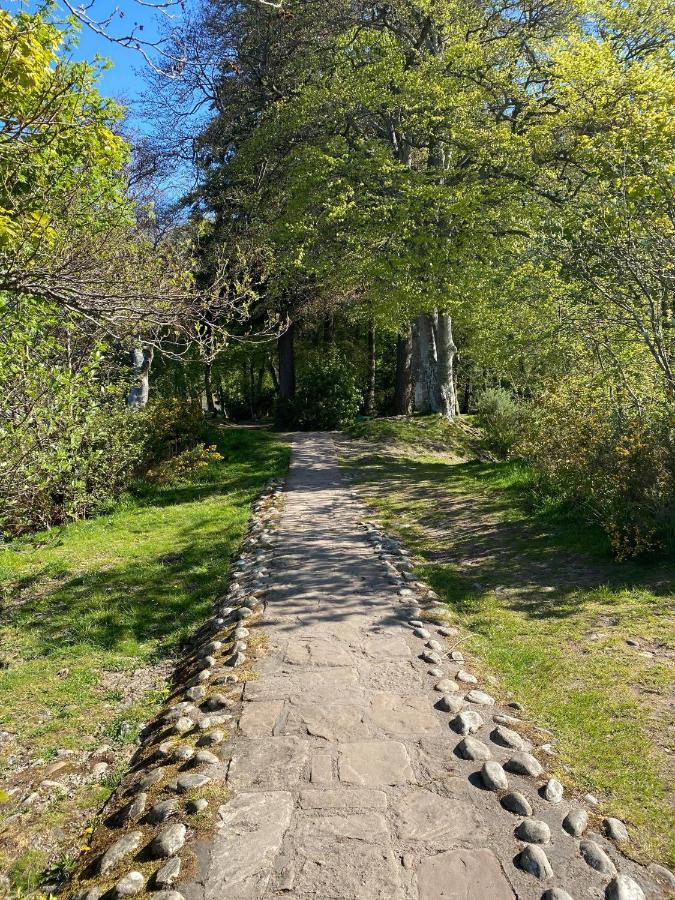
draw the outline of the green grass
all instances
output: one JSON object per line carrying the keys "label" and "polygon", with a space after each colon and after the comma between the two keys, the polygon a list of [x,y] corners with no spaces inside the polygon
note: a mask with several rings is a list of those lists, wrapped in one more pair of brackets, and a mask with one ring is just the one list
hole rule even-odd
{"label": "green grass", "polygon": [[[90,750],[105,744],[119,746],[134,740],[139,727],[165,698],[163,680],[167,668],[152,668],[176,653],[182,642],[208,614],[213,603],[226,586],[230,562],[241,541],[249,519],[252,500],[269,478],[286,473],[289,450],[278,438],[265,430],[218,428],[210,438],[225,459],[199,469],[188,481],[168,487],[139,485],[135,495],[118,504],[109,514],[9,544],[0,550],[0,583],[3,595],[0,641],[3,648],[0,675],[0,718],[2,727],[16,736],[11,745],[0,745],[0,765],[8,776],[8,757],[21,748],[48,762],[59,749]],[[39,819],[21,823],[22,833],[0,839],[0,869],[13,867],[18,887],[32,879],[36,854],[29,842],[45,823]],[[99,805],[115,787],[105,784],[82,788],[61,813],[66,822],[69,809]],[[0,805],[0,813],[11,810],[11,803]]]}
{"label": "green grass", "polygon": [[[499,678],[498,693],[522,703],[533,721],[552,730],[559,753],[552,765],[570,786],[599,795],[605,812],[627,820],[636,855],[674,865],[675,853],[671,758],[668,753],[668,702],[673,686],[675,564],[664,560],[647,563],[619,563],[612,561],[605,536],[574,512],[532,499],[533,474],[522,464],[457,460],[454,440],[448,458],[428,453],[424,442],[414,437],[421,420],[389,420],[384,430],[375,424],[361,428],[360,443],[346,449],[346,462],[386,530],[398,535],[417,555],[417,571],[447,601],[449,618],[465,628],[463,646],[475,659],[476,667]],[[639,648],[628,646],[626,639],[638,640]],[[462,425],[444,426],[462,431]]]}

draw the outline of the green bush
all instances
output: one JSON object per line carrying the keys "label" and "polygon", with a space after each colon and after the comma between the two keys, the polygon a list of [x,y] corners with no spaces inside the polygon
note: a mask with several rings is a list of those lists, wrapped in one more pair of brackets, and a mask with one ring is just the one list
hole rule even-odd
{"label": "green bush", "polygon": [[291,409],[286,411],[293,419],[296,425],[303,429],[331,430],[343,427],[354,421],[362,399],[355,372],[352,366],[336,349],[327,351],[315,352],[308,355],[299,374],[297,390]]}
{"label": "green bush", "polygon": [[499,388],[491,388],[484,391],[480,396],[477,403],[477,422],[483,431],[485,448],[499,458],[505,459],[510,456],[522,433],[524,421],[524,413],[522,405],[506,390]]}
{"label": "green bush", "polygon": [[671,408],[655,405],[639,411],[630,405],[620,408],[610,403],[603,390],[569,382],[542,398],[529,421],[526,434],[519,448],[532,462],[538,474],[539,488],[546,494],[584,509],[607,532],[614,554],[620,559],[646,555],[673,543],[675,522],[675,417]]}

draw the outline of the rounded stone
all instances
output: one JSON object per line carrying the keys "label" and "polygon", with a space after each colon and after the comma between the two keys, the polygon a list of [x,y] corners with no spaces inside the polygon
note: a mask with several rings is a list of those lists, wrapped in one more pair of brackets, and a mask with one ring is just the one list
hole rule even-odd
{"label": "rounded stone", "polygon": [[206,809],[208,806],[208,801],[204,798],[200,798],[188,801],[186,804],[186,812],[191,815],[199,813]]}
{"label": "rounded stone", "polygon": [[569,811],[565,817],[562,824],[564,830],[574,837],[580,837],[586,829],[588,824],[588,814],[586,810],[582,808],[577,808]]}
{"label": "rounded stone", "polygon": [[491,740],[498,745],[512,749],[523,750],[525,746],[524,741],[518,733],[501,725],[499,725],[493,729],[490,735]]}
{"label": "rounded stone", "polygon": [[560,781],[554,778],[550,778],[547,782],[543,789],[543,795],[546,800],[552,803],[556,804],[562,801],[564,793],[564,788]]}
{"label": "rounded stone", "polygon": [[189,718],[183,716],[178,719],[175,723],[173,729],[174,733],[181,735],[189,733],[193,729],[194,725],[193,721]]}
{"label": "rounded stone", "polygon": [[450,658],[454,661],[460,663],[464,662],[464,655],[459,651],[455,650],[450,653]]}
{"label": "rounded stone", "polygon": [[541,900],[573,900],[570,894],[563,890],[559,888],[554,888],[546,891],[542,896]]}
{"label": "rounded stone", "polygon": [[103,875],[112,870],[124,858],[137,850],[141,842],[143,836],[141,831],[132,831],[122,837],[110,846],[105,852],[101,858],[99,865],[99,871]]}
{"label": "rounded stone", "polygon": [[493,697],[482,691],[478,690],[471,690],[466,696],[466,701],[474,704],[490,706],[494,705],[495,701]]}
{"label": "rounded stone", "polygon": [[470,710],[461,712],[451,721],[450,726],[458,733],[462,735],[468,735],[476,733],[484,724],[482,717],[475,711]]}
{"label": "rounded stone", "polygon": [[469,736],[464,738],[456,747],[456,752],[461,758],[469,760],[486,760],[491,758],[491,753],[489,749],[484,743],[477,739]]}
{"label": "rounded stone", "polygon": [[181,862],[180,858],[175,856],[168,859],[158,870],[155,876],[155,884],[160,887],[170,886],[179,876],[181,869]]}
{"label": "rounded stone", "polygon": [[221,641],[217,640],[213,640],[204,645],[200,648],[200,652],[202,656],[208,656],[222,648],[223,645]]}
{"label": "rounded stone", "polygon": [[620,843],[625,843],[629,841],[629,836],[628,831],[624,823],[619,819],[611,817],[608,817],[603,820],[603,829],[605,834],[611,839]]}
{"label": "rounded stone", "polygon": [[598,844],[591,840],[583,840],[580,845],[580,851],[583,858],[590,867],[606,875],[616,875],[616,868],[609,857]]}
{"label": "rounded stone", "polygon": [[184,846],[187,830],[185,826],[181,823],[175,823],[162,830],[153,840],[150,845],[150,853],[153,858],[165,858],[173,855]]}
{"label": "rounded stone", "polygon": [[450,637],[455,636],[459,634],[459,630],[457,628],[444,626],[437,629],[438,633],[442,636],[446,637]]}
{"label": "rounded stone", "polygon": [[520,752],[513,755],[505,764],[505,768],[509,771],[517,774],[536,777],[542,774],[543,768],[535,757],[528,753],[524,752]]}
{"label": "rounded stone", "polygon": [[133,896],[141,892],[145,886],[145,880],[142,874],[137,871],[132,871],[117,882],[113,890],[113,895],[118,898]]}
{"label": "rounded stone", "polygon": [[194,750],[191,746],[183,745],[177,747],[174,751],[173,755],[173,759],[180,763],[181,762],[185,762],[192,758],[194,754]]}
{"label": "rounded stone", "polygon": [[206,691],[205,687],[202,685],[198,685],[189,688],[186,692],[186,696],[191,700],[194,701],[202,699],[205,695]]}
{"label": "rounded stone", "polygon": [[176,782],[176,789],[178,793],[183,793],[200,788],[211,782],[211,778],[207,776],[199,774],[188,774],[186,775],[181,775]]}
{"label": "rounded stone", "polygon": [[234,618],[241,621],[249,617],[253,614],[251,610],[246,607],[239,608],[234,614]]}
{"label": "rounded stone", "polygon": [[526,818],[523,822],[519,824],[515,830],[515,836],[522,841],[533,844],[544,844],[549,842],[551,836],[549,826],[543,821],[532,818]]}
{"label": "rounded stone", "polygon": [[145,791],[159,782],[163,777],[163,772],[161,768],[155,768],[139,779],[134,786],[134,790]]}
{"label": "rounded stone", "polygon": [[185,900],[184,896],[180,892],[173,890],[166,890],[162,891],[156,892],[152,894],[153,900]]}
{"label": "rounded stone", "polygon": [[233,635],[236,640],[242,640],[250,636],[250,630],[243,626],[237,626],[234,631]]}
{"label": "rounded stone", "polygon": [[536,877],[540,879],[546,879],[553,876],[553,871],[547,856],[541,847],[532,844],[528,844],[517,857],[517,862],[520,868]]}
{"label": "rounded stone", "polygon": [[416,628],[423,628],[424,626],[424,622],[418,619],[411,619],[408,623],[411,627]]}
{"label": "rounded stone", "polygon": [[442,661],[441,657],[433,651],[428,650],[421,654],[421,659],[428,663],[437,665],[441,663]]}
{"label": "rounded stone", "polygon": [[481,770],[481,777],[484,785],[488,790],[495,791],[508,790],[508,780],[503,768],[498,762],[490,760],[485,762]]}
{"label": "rounded stone", "polygon": [[443,679],[434,686],[434,690],[446,694],[459,691],[459,688],[457,684],[454,680],[448,679]]}
{"label": "rounded stone", "polygon": [[433,666],[428,670],[428,674],[433,677],[440,678],[444,675],[442,668],[437,666]]}
{"label": "rounded stone", "polygon": [[229,707],[231,703],[225,695],[218,693],[209,697],[202,705],[203,709],[209,712],[216,712]]}
{"label": "rounded stone", "polygon": [[619,875],[610,881],[606,888],[605,895],[606,900],[645,900],[645,895],[642,889],[638,883],[626,875]]}
{"label": "rounded stone", "polygon": [[145,810],[147,799],[147,794],[143,792],[139,792],[134,799],[121,810],[117,818],[118,823],[123,823],[135,820],[143,814]]}
{"label": "rounded stone", "polygon": [[457,695],[446,695],[448,694],[442,696],[436,705],[437,708],[443,712],[456,714],[462,710],[464,703],[463,699]]}
{"label": "rounded stone", "polygon": [[203,735],[197,740],[197,746],[212,746],[220,744],[224,740],[225,734],[220,730],[215,730]]}
{"label": "rounded stone", "polygon": [[508,811],[520,816],[531,816],[533,811],[529,802],[525,796],[520,792],[516,791],[512,791],[504,795],[501,799],[501,805]]}
{"label": "rounded stone", "polygon": [[477,678],[472,674],[460,669],[455,676],[457,680],[463,683],[473,684],[477,684],[478,682]]}
{"label": "rounded stone", "polygon": [[165,821],[176,812],[176,800],[170,799],[156,803],[150,810],[147,815],[147,820],[153,824],[159,824]]}
{"label": "rounded stone", "polygon": [[439,653],[443,651],[443,645],[439,641],[435,640],[428,640],[425,645],[430,649]]}
{"label": "rounded stone", "polygon": [[215,765],[219,763],[218,757],[213,753],[207,750],[202,750],[197,752],[193,760],[193,764],[198,765]]}
{"label": "rounded stone", "polygon": [[238,667],[242,665],[246,662],[247,656],[242,652],[238,652],[231,655],[226,661],[226,665],[233,667]]}
{"label": "rounded stone", "polygon": [[421,639],[425,640],[430,637],[430,632],[422,627],[414,628],[413,635]]}

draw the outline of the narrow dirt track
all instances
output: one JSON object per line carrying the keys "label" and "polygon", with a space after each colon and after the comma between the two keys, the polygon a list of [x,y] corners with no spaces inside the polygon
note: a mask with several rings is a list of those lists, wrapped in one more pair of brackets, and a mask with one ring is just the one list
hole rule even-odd
{"label": "narrow dirt track", "polygon": [[[467,900],[550,897],[603,898],[611,876],[594,870],[582,857],[580,842],[562,827],[563,818],[579,803],[547,801],[541,793],[547,778],[508,773],[508,790],[521,792],[533,807],[532,818],[548,825],[551,839],[542,845],[553,874],[541,879],[521,869],[515,859],[528,844],[514,834],[524,819],[502,808],[499,792],[487,790],[480,775],[483,760],[460,759],[462,735],[450,726],[456,712],[436,708],[444,692],[434,689],[445,678],[453,683],[448,702],[483,719],[474,736],[496,762],[507,763],[519,750],[499,743],[494,716],[513,715],[513,710],[463,699],[473,689],[489,691],[485,686],[454,680],[467,664],[448,658],[449,642],[438,633],[438,625],[426,622],[422,631],[409,624],[425,610],[424,591],[414,584],[407,588],[388,560],[388,548],[375,547],[359,521],[364,512],[340,477],[331,436],[310,434],[296,437],[285,504],[278,532],[261,627],[268,636],[268,652],[256,663],[257,678],[245,683],[238,736],[219,776],[225,779],[232,796],[220,809],[217,837],[198,846],[200,873],[180,890],[188,900],[284,897],[303,898],[461,898]],[[626,860],[604,837],[587,834],[613,859],[617,869],[639,880],[648,899],[663,896],[641,869]],[[429,638],[444,645],[426,647]]]}

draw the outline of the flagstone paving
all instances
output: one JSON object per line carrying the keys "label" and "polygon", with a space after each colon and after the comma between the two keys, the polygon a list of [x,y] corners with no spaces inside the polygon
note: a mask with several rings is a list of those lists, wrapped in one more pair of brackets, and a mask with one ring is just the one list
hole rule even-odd
{"label": "flagstone paving", "polygon": [[[310,898],[509,900],[516,898],[655,898],[665,896],[646,871],[625,859],[613,843],[594,833],[572,836],[561,823],[580,803],[549,789],[556,802],[545,799],[546,777],[515,773],[527,770],[522,759],[505,772],[493,766],[484,780],[480,774],[485,756],[501,764],[538,747],[519,740],[509,719],[494,720],[515,711],[491,705],[485,684],[473,704],[463,699],[473,686],[453,679],[469,663],[448,658],[450,647],[433,622],[410,626],[425,610],[424,590],[393,567],[387,548],[375,545],[359,521],[364,511],[340,476],[330,435],[296,436],[285,504],[275,540],[261,628],[268,637],[267,653],[256,662],[257,677],[244,683],[238,735],[220,766],[231,796],[220,808],[218,834],[197,844],[198,872],[178,889],[187,900],[241,900],[273,897]],[[499,803],[507,788],[525,796],[538,823],[518,831],[544,843],[526,843],[515,835],[523,820]],[[581,841],[596,841],[628,880],[616,880],[592,867],[581,852]],[[433,689],[444,678],[459,692],[444,695]],[[455,720],[460,710],[477,712],[481,718]],[[475,743],[479,759],[461,759]],[[472,736],[461,736],[468,720]]]}

